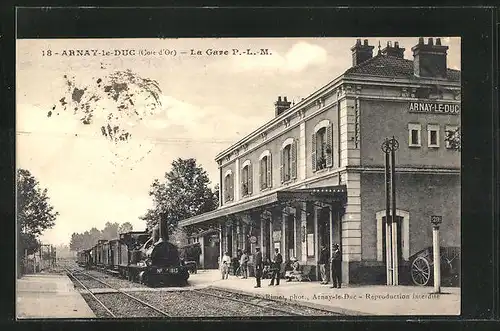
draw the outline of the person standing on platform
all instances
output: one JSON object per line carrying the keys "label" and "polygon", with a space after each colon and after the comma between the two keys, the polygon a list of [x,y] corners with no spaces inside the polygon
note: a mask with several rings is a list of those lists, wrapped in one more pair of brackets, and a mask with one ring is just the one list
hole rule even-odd
{"label": "person standing on platform", "polygon": [[273,286],[274,285],[274,281],[276,278],[276,286],[278,286],[280,281],[281,264],[283,263],[283,259],[281,254],[280,254],[278,249],[276,247],[275,252],[273,267],[273,271],[271,281],[269,285],[269,286]]}
{"label": "person standing on platform", "polygon": [[240,273],[240,261],[242,253],[240,249],[239,250],[238,248],[236,257],[234,257],[232,261],[233,271],[234,276],[238,276]]}
{"label": "person standing on platform", "polygon": [[253,286],[256,288],[260,288],[261,286],[261,281],[263,266],[262,254],[259,247],[256,247],[255,250],[256,251],[255,256],[255,270],[256,286]]}
{"label": "person standing on platform", "polygon": [[327,271],[327,267],[329,259],[329,253],[324,245],[322,245],[321,248],[320,254],[319,263],[321,278],[322,280],[320,284],[328,284],[329,280],[328,279]]}
{"label": "person standing on platform", "polygon": [[222,260],[221,269],[222,275],[222,279],[228,279],[229,272],[229,268],[231,261],[231,259],[228,253],[229,252],[226,252],[223,257]]}
{"label": "person standing on platform", "polygon": [[247,279],[248,277],[248,266],[249,258],[247,250],[245,250],[241,256],[240,261],[240,274],[241,274],[243,279]]}
{"label": "person standing on platform", "polygon": [[334,244],[333,246],[331,260],[331,268],[332,280],[332,284],[331,288],[341,288],[341,277],[340,279],[341,271],[341,253],[339,249],[339,245],[338,244]]}

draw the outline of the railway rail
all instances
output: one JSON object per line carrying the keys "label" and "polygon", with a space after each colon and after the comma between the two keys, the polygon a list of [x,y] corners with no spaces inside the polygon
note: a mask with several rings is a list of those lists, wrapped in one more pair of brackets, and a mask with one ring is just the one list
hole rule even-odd
{"label": "railway rail", "polygon": [[[109,303],[107,306],[103,301],[109,301],[100,299],[96,296],[103,296],[118,295],[125,296],[133,302],[139,303],[142,307],[146,307],[155,312],[156,314],[145,313],[151,317],[171,317],[171,315],[164,311],[148,303],[143,300],[132,295],[118,288],[113,287],[104,281],[87,273],[81,271],[77,272],[72,272],[67,268],[66,271],[70,277],[76,281],[85,291],[85,293],[91,296],[110,316],[115,318],[120,317],[118,313],[114,313],[109,307]],[[85,285],[76,275],[82,275],[87,278],[89,278],[105,286],[110,289],[115,290],[111,293],[107,294],[99,293],[91,288]],[[125,302],[121,302],[122,304]]]}
{"label": "railway rail", "polygon": [[259,316],[337,316],[341,314],[332,311],[302,305],[291,301],[275,300],[213,287],[175,289],[166,291],[159,289],[150,289],[146,291],[142,288],[131,288],[129,284],[115,283],[110,284],[101,278],[107,279],[109,275],[96,272],[89,272],[83,269],[77,268],[67,272],[83,290],[81,293],[98,317],[110,317],[114,318],[125,317],[206,317],[224,316],[228,317]]}
{"label": "railway rail", "polygon": [[236,302],[242,303],[265,309],[284,313],[285,315],[298,316],[310,316],[331,315],[329,316],[342,315],[328,310],[317,308],[308,307],[297,303],[272,300],[273,299],[266,299],[257,297],[250,295],[232,292],[234,291],[208,287],[206,288],[193,290],[198,293]]}

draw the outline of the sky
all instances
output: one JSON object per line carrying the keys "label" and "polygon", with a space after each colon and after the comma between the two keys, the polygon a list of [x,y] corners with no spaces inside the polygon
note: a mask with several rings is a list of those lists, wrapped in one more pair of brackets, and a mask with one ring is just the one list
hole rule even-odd
{"label": "sky", "polygon": [[[42,188],[47,188],[51,203],[59,213],[55,226],[45,231],[41,238],[46,243],[58,244],[69,243],[72,232],[83,232],[93,227],[102,229],[107,221],[132,224],[135,230],[144,230],[145,222],[139,219],[153,203],[148,194],[149,188],[155,178],[163,178],[175,158],[193,158],[207,171],[213,187],[218,181],[218,171],[215,156],[274,117],[274,103],[278,96],[287,96],[290,101],[298,102],[342,74],[352,63],[351,48],[357,39],[368,39],[370,44],[377,47],[379,40],[383,48],[388,41],[397,42],[405,49],[405,59],[413,59],[411,47],[417,44],[418,38],[283,38],[165,39],[57,39],[17,40],[16,83],[16,167],[28,169],[39,181]],[[97,78],[105,77],[114,72],[128,69],[139,77],[155,80],[161,90],[159,102],[152,112],[142,112],[147,103],[138,90],[131,91],[138,95],[134,107],[141,112],[140,117],[121,114],[116,122],[133,135],[125,142],[114,143],[101,134],[101,127],[106,121],[107,112],[116,104],[104,97],[97,102],[92,121],[86,125],[82,123],[80,114],[62,108],[59,100],[63,97],[69,100],[66,75],[82,86],[94,86]],[[460,69],[460,38],[442,38],[443,45],[448,45],[448,68]],[[70,56],[70,50],[94,51],[96,56]],[[268,49],[269,55],[252,55],[242,54],[248,49],[255,50]],[[227,55],[207,55],[207,49],[229,51]],[[201,51],[202,55],[191,55],[191,50]],[[176,55],[165,55],[165,51],[175,51]],[[134,50],[135,53],[124,55],[126,50]],[[233,49],[240,51],[234,56]],[[114,56],[117,49],[121,55]]]}

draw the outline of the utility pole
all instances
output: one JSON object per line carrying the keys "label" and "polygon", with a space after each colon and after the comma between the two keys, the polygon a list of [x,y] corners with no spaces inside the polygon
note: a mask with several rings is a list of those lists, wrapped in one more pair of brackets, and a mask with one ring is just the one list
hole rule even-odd
{"label": "utility pole", "polygon": [[399,149],[399,144],[394,136],[391,138],[386,138],[382,144],[381,148],[385,155],[385,182],[386,204],[386,229],[385,227],[386,239],[386,263],[387,285],[398,285],[398,281],[399,277],[398,272],[398,249],[397,244],[398,240],[397,235],[397,227],[398,227],[396,215],[396,196],[395,173],[395,151]]}

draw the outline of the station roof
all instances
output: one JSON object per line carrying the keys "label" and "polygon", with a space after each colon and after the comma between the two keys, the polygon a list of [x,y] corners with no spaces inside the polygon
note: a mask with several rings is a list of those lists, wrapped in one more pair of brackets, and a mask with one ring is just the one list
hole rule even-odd
{"label": "station roof", "polygon": [[347,196],[346,185],[341,185],[337,186],[332,186],[316,188],[296,189],[275,191],[260,197],[243,201],[236,204],[226,206],[179,222],[180,227],[197,224],[235,214],[244,212],[248,212],[254,209],[259,209],[263,207],[289,202],[299,202],[314,201],[326,203],[340,202],[345,200]]}
{"label": "station roof", "polygon": [[[356,66],[349,68],[343,75],[362,75],[395,78],[404,78],[417,80],[422,78],[414,76],[414,66],[413,61],[393,56],[383,55],[380,54],[368,60],[363,62]],[[460,81],[460,72],[461,71],[447,68],[447,80],[452,81]]]}

